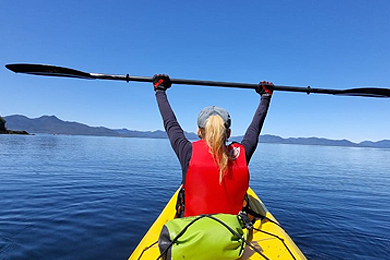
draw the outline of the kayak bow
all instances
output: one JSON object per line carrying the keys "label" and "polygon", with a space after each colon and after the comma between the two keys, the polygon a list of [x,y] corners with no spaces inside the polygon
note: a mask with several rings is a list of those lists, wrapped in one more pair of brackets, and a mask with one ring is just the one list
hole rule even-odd
{"label": "kayak bow", "polygon": [[[241,258],[241,260],[287,259],[307,259],[270,212],[267,209],[250,187],[247,192],[249,196],[249,203],[253,211],[254,211],[266,217],[261,220],[257,220],[254,225],[253,233],[250,240],[251,245],[262,252],[259,254],[247,245]],[[129,260],[144,259],[156,259],[159,257],[160,253],[157,242],[163,225],[168,221],[175,218],[176,212],[176,207],[175,209],[179,189],[172,197],[160,215],[150,228],[141,241],[130,256]]]}

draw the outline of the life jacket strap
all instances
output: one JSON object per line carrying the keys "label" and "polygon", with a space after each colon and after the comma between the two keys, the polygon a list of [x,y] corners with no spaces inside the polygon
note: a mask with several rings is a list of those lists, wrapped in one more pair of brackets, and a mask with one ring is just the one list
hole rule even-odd
{"label": "life jacket strap", "polygon": [[178,193],[178,195],[176,205],[176,218],[180,218],[184,217],[185,207],[185,192],[184,187],[183,185]]}

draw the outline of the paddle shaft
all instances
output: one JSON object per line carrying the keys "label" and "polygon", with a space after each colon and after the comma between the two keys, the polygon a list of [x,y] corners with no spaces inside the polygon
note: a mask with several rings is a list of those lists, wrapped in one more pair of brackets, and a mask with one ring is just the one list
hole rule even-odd
{"label": "paddle shaft", "polygon": [[[179,79],[171,78],[172,84],[207,86],[224,87],[232,88],[255,89],[257,88],[258,84],[244,83],[225,82],[213,81],[195,80],[183,79]],[[92,79],[100,79],[113,80],[142,82],[154,82],[152,77],[121,75],[111,75],[95,73],[90,73]],[[296,87],[288,86],[274,85],[273,90],[285,91],[294,92],[303,92],[308,94],[312,93],[335,94],[341,93],[343,91],[326,89],[311,88],[310,86],[306,87]]]}

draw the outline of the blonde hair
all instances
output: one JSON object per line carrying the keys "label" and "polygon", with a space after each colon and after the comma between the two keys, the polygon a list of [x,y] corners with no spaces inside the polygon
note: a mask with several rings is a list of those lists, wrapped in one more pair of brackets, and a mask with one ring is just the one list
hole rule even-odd
{"label": "blonde hair", "polygon": [[228,138],[228,132],[225,126],[223,119],[218,115],[211,115],[206,121],[205,128],[200,128],[200,138],[204,139],[208,146],[209,146],[209,150],[213,157],[214,161],[217,165],[219,169],[219,183],[222,183],[223,178],[227,175],[228,171],[228,167],[229,159],[228,153],[226,145],[226,142]]}

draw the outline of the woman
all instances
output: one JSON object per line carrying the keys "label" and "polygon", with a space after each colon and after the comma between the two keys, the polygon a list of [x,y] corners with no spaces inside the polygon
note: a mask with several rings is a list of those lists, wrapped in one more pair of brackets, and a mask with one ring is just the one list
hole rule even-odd
{"label": "woman", "polygon": [[184,216],[193,216],[203,214],[215,214],[219,213],[232,214],[238,214],[242,208],[245,194],[249,186],[249,177],[248,164],[257,146],[260,132],[266,116],[272,94],[272,83],[261,82],[256,90],[261,96],[261,101],[241,143],[226,144],[230,134],[230,126],[231,122],[229,114],[225,109],[214,106],[205,108],[199,113],[197,121],[198,127],[197,133],[201,140],[192,143],[186,138],[167,99],[166,90],[172,85],[168,76],[160,74],[154,76],[153,81],[158,106],[172,147],[179,159],[182,170],[182,181],[185,196],[184,205]]}

